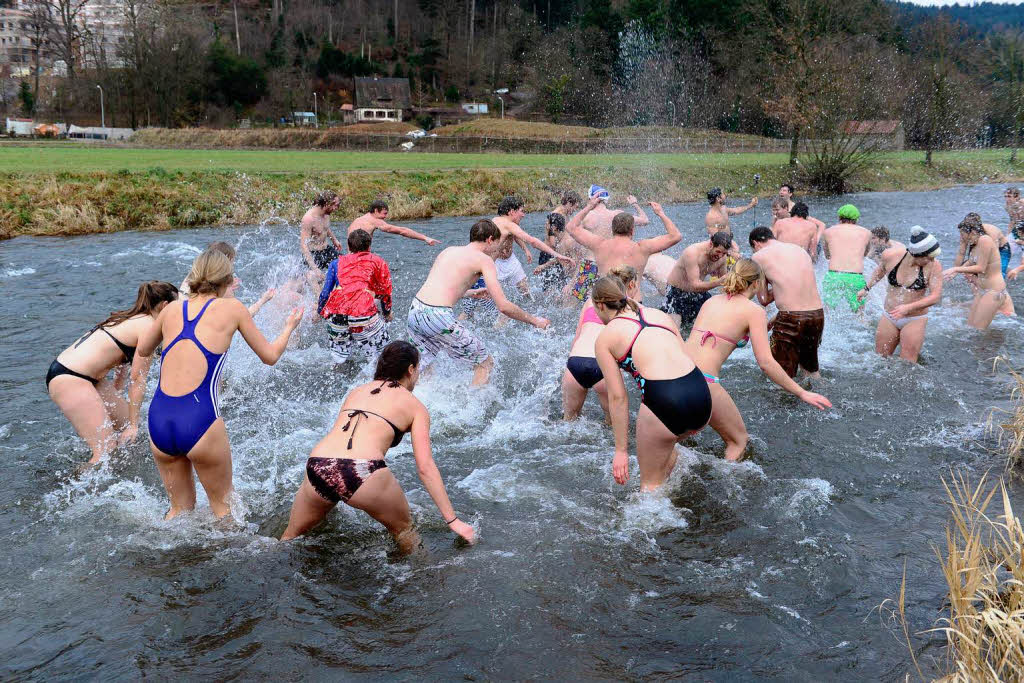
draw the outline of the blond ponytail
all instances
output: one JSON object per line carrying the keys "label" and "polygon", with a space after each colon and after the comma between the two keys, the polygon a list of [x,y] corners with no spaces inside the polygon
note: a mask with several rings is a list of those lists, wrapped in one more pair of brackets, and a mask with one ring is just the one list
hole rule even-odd
{"label": "blond ponytail", "polygon": [[194,295],[203,294],[214,294],[219,296],[232,282],[234,277],[232,263],[225,254],[216,249],[209,248],[196,258],[186,281],[190,293]]}
{"label": "blond ponytail", "polygon": [[723,279],[722,286],[723,291],[729,295],[737,295],[746,291],[752,284],[759,283],[763,288],[764,280],[764,275],[759,265],[750,259],[740,258]]}

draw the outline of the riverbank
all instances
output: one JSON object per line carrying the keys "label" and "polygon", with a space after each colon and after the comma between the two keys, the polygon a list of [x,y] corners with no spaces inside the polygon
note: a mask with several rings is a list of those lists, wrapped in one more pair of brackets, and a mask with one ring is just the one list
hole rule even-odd
{"label": "riverbank", "polygon": [[[793,176],[782,154],[657,155],[506,155],[352,154],[331,152],[162,150],[7,147],[0,152],[0,183],[5,189],[0,202],[0,240],[22,235],[65,235],[217,225],[258,223],[273,218],[298,221],[318,189],[333,188],[344,199],[337,217],[343,220],[359,215],[374,198],[388,199],[393,220],[492,213],[501,197],[512,192],[525,198],[529,211],[545,210],[564,189],[583,190],[592,183],[604,185],[613,192],[613,205],[627,193],[668,203],[702,201],[709,186],[719,186],[739,200],[754,192],[753,174],[761,174],[760,193],[765,197]],[[1005,150],[937,153],[932,167],[923,166],[921,152],[886,154],[849,184],[851,191],[923,190],[983,182],[1016,182],[1024,179],[1024,164],[1010,165]]]}

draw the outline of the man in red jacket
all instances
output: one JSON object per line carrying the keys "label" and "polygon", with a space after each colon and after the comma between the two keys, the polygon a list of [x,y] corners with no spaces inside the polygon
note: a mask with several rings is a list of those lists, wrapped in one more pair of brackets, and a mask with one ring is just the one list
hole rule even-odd
{"label": "man in red jacket", "polygon": [[[344,363],[355,350],[374,358],[390,340],[386,323],[392,319],[392,282],[388,265],[382,258],[370,252],[371,236],[367,231],[359,229],[350,233],[347,240],[350,253],[340,256],[330,264],[318,304],[318,312],[327,321],[329,341],[335,362]],[[377,299],[381,304],[378,312]]]}

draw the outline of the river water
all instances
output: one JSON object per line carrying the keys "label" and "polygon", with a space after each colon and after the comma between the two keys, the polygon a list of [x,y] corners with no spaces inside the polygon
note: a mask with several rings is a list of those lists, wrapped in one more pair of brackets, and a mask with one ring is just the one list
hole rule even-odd
{"label": "river water", "polygon": [[[480,544],[457,548],[417,478],[408,438],[387,457],[413,506],[424,540],[424,552],[397,558],[382,527],[341,505],[311,537],[285,545],[277,542],[311,448],[332,424],[348,386],[368,378],[367,369],[333,372],[320,327],[303,322],[297,347],[268,369],[238,340],[228,356],[221,405],[233,446],[239,525],[215,525],[202,493],[196,514],[162,522],[167,502],[144,438],[85,476],[74,473],[88,452],[45,393],[43,378],[52,357],[111,310],[128,306],[142,279],[182,280],[191,261],[211,239],[236,244],[242,300],[250,301],[298,266],[297,227],[272,223],[260,226],[61,238],[18,238],[0,244],[0,381],[4,406],[0,419],[0,532],[8,548],[0,565],[0,673],[5,679],[177,677],[471,679],[634,679],[648,676],[719,680],[896,680],[909,670],[907,651],[880,623],[874,606],[897,593],[906,562],[911,627],[920,631],[940,616],[944,584],[931,546],[941,543],[946,514],[940,476],[952,466],[977,475],[1002,466],[984,426],[990,406],[1007,407],[1007,373],[992,370],[992,358],[1003,354],[1019,366],[1024,353],[1019,322],[1000,317],[986,334],[966,328],[967,285],[956,282],[931,317],[921,365],[913,367],[873,354],[873,333],[884,288],[874,290],[867,323],[839,315],[828,318],[821,357],[824,379],[815,385],[836,407],[820,414],[781,391],[760,374],[749,349],[736,352],[721,374],[752,434],[754,458],[737,466],[720,461],[721,441],[709,428],[684,448],[665,497],[639,497],[636,472],[627,487],[616,486],[610,474],[612,442],[593,397],[577,424],[561,423],[558,384],[576,314],[537,301],[524,306],[552,317],[554,333],[517,325],[480,331],[498,362],[491,387],[472,391],[469,370],[447,361],[415,391],[431,410],[435,456],[457,510],[480,529]],[[847,200],[861,207],[863,225],[887,224],[904,241],[916,222],[938,233],[947,265],[956,252],[955,225],[971,209],[1005,228],[1000,187],[982,186],[921,193],[868,194],[811,200],[812,214],[827,220]],[[392,336],[401,337],[408,301],[424,277],[434,252],[420,243],[381,234],[374,248],[392,263],[398,304]],[[410,224],[448,244],[464,242],[472,219],[459,217]],[[702,233],[703,205],[668,208],[690,242]],[[257,319],[265,332],[277,334],[284,314],[270,305]],[[915,639],[925,664],[942,653],[937,638]],[[744,241],[754,216],[734,217],[736,236]],[[540,235],[543,216],[535,213],[523,225]]]}

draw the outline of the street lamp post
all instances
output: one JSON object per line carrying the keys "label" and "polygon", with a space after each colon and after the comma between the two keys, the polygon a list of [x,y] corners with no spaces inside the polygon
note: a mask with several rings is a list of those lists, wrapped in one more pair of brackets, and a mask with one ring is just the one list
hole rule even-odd
{"label": "street lamp post", "polygon": [[104,95],[102,87],[98,83],[96,86],[100,92],[101,114],[101,128],[105,128],[105,122],[104,99]]}
{"label": "street lamp post", "polygon": [[501,108],[501,118],[504,119],[504,101],[501,96],[509,92],[508,88],[502,88],[494,91],[498,96],[500,102]]}

